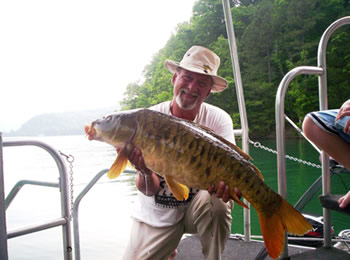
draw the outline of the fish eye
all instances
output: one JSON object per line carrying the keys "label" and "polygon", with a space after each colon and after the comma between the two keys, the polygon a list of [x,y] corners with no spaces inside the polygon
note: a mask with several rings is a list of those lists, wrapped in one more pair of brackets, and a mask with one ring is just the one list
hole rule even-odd
{"label": "fish eye", "polygon": [[111,116],[107,116],[105,119],[108,124],[112,119],[112,116],[110,115]]}

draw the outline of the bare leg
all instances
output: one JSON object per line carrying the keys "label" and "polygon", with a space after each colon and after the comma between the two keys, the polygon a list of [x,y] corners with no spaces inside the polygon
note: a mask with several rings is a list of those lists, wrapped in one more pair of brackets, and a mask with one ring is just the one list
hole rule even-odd
{"label": "bare leg", "polygon": [[326,152],[333,158],[338,162],[348,169],[350,169],[350,144],[345,141],[340,137],[336,135],[331,134],[319,128],[309,117],[305,117],[303,124],[303,130],[305,135],[309,139],[314,143],[322,150]]}

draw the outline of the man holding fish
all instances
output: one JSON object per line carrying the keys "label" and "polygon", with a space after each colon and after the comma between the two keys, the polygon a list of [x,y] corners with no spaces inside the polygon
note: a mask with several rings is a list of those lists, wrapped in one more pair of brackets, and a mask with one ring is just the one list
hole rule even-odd
{"label": "man holding fish", "polygon": [[165,64],[169,71],[173,73],[174,97],[171,101],[161,103],[149,109],[144,108],[117,112],[96,120],[84,127],[89,140],[96,140],[109,143],[119,150],[117,158],[107,174],[109,178],[116,178],[123,172],[129,160],[137,169],[136,186],[139,190],[140,204],[134,215],[134,219],[131,235],[124,259],[173,259],[176,254],[176,247],[184,233],[198,233],[205,259],[221,259],[221,254],[230,233],[232,200],[244,207],[249,207],[239,199],[241,195],[254,207],[258,215],[262,233],[269,256],[275,259],[281,255],[284,245],[285,232],[301,235],[312,229],[311,224],[282,197],[266,184],[259,169],[250,162],[251,157],[234,144],[233,127],[231,117],[221,109],[203,102],[211,93],[224,90],[228,83],[222,78],[216,75],[220,60],[216,54],[206,48],[195,46],[188,50],[180,63],[167,60]]}
{"label": "man holding fish", "polygon": [[[134,148],[128,157],[129,161],[138,169],[135,181],[139,191],[140,205],[134,216],[134,220],[131,237],[123,259],[173,259],[176,254],[176,248],[181,238],[184,233],[198,233],[201,242],[205,259],[220,259],[226,242],[230,234],[231,224],[231,212],[233,205],[230,199],[230,188],[221,181],[217,187],[209,187],[208,192],[190,188],[188,200],[179,201],[174,197],[164,179],[146,167],[140,149]],[[180,63],[168,60],[164,64],[173,75],[172,82],[174,88],[174,95],[172,101],[164,102],[150,108],[151,109],[183,119],[189,120],[212,129],[216,133],[234,144],[233,124],[229,115],[223,110],[203,102],[212,92],[222,92],[227,86],[226,80],[216,75],[220,64],[220,58],[213,52],[206,48],[199,46],[193,46],[185,54]],[[234,191],[239,194],[238,190]]]}

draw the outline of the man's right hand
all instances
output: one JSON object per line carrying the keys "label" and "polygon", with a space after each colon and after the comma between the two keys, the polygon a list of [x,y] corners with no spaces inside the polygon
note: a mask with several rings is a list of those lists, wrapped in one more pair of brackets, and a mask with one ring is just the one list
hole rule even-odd
{"label": "man's right hand", "polygon": [[152,175],[152,171],[146,167],[142,154],[141,150],[135,147],[134,147],[128,156],[128,159],[135,169],[139,171],[143,175],[147,175],[151,176]]}
{"label": "man's right hand", "polygon": [[137,173],[136,175],[135,182],[137,189],[143,193],[148,196],[152,196],[153,195],[158,191],[160,186],[160,182],[159,177],[146,166],[145,163],[141,150],[136,147],[133,147],[128,156],[128,159],[130,162],[135,168]]}

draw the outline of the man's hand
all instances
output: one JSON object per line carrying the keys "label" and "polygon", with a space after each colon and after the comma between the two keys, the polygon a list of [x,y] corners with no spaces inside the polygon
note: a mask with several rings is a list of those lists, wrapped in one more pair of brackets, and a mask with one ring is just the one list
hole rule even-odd
{"label": "man's hand", "polygon": [[[217,198],[221,198],[224,202],[228,202],[232,198],[230,194],[230,189],[228,185],[227,185],[222,181],[220,181],[217,187],[211,186],[208,188],[208,192],[211,194],[216,193]],[[239,199],[242,195],[238,188],[234,188],[234,192]]]}
{"label": "man's hand", "polygon": [[[146,166],[143,158],[141,150],[136,147],[132,147],[131,150],[128,155],[128,159],[129,161],[135,169],[139,171],[142,175],[151,175],[152,173]],[[118,154],[119,153],[121,149],[119,148],[117,148],[116,150]]]}
{"label": "man's hand", "polygon": [[342,196],[338,201],[340,209],[341,208],[346,208],[350,203],[350,190],[346,195]]}
{"label": "man's hand", "polygon": [[[346,116],[350,116],[350,100],[349,100],[345,102],[344,103],[341,107],[336,117],[336,121]],[[350,134],[350,118],[345,125],[344,128],[344,132]]]}
{"label": "man's hand", "polygon": [[[160,186],[160,181],[158,176],[149,169],[146,166],[142,154],[141,150],[135,147],[131,147],[128,157],[128,159],[133,166],[137,171],[135,179],[135,182],[136,188],[147,196],[151,196],[155,194],[158,190]],[[117,152],[121,151],[117,148]]]}
{"label": "man's hand", "polygon": [[152,171],[146,167],[142,154],[141,150],[135,147],[134,147],[130,153],[128,157],[128,159],[130,162],[135,168],[137,170],[143,175],[145,176],[146,175],[150,176],[152,175]]}

